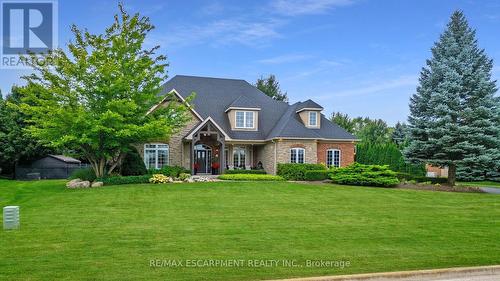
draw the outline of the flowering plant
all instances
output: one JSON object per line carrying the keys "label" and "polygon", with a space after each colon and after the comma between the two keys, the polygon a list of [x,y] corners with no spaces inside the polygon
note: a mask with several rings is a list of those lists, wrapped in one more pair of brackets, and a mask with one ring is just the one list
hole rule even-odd
{"label": "flowering plant", "polygon": [[160,184],[161,183],[168,183],[170,181],[170,177],[166,176],[162,174],[154,174],[149,180],[150,183]]}

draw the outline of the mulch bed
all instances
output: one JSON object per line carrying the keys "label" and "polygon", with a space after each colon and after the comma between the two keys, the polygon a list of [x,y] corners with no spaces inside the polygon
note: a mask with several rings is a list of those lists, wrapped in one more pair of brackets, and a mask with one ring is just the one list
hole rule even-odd
{"label": "mulch bed", "polygon": [[458,186],[438,185],[434,185],[412,184],[406,183],[404,184],[399,184],[396,188],[406,189],[421,190],[435,191],[448,192],[456,192],[477,193],[485,193],[481,189],[477,187],[462,186]]}

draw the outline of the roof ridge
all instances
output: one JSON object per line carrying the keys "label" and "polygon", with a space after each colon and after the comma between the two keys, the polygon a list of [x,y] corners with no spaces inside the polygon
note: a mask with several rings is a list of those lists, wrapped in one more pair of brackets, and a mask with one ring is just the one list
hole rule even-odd
{"label": "roof ridge", "polygon": [[176,77],[183,77],[198,78],[209,79],[226,80],[243,81],[247,82],[247,81],[243,79],[232,78],[216,77],[204,76],[188,75],[178,74],[171,78],[172,79]]}

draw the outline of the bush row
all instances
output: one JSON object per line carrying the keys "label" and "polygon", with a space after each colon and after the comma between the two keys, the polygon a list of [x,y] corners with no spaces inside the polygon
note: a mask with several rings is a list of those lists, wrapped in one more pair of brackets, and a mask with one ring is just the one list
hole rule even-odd
{"label": "bush row", "polygon": [[223,173],[228,174],[266,174],[265,170],[252,170],[236,169],[234,170],[227,170]]}
{"label": "bush row", "polygon": [[334,183],[350,185],[375,186],[388,187],[396,186],[399,182],[396,172],[389,169],[388,165],[365,165],[357,163],[352,164],[352,165],[345,167],[331,170],[331,178]]}
{"label": "bush row", "polygon": [[225,174],[220,176],[217,178],[224,180],[245,181],[283,181],[284,179],[283,177],[279,176],[270,175],[264,174]]}
{"label": "bush row", "polygon": [[136,184],[149,183],[149,179],[151,178],[151,175],[140,175],[138,176],[113,176],[101,178],[98,178],[97,181],[100,181],[104,183],[104,185],[115,185],[132,184]]}
{"label": "bush row", "polygon": [[326,166],[322,164],[303,164],[289,163],[284,164],[278,164],[277,170],[277,174],[287,180],[293,180],[298,181],[307,180],[305,175],[306,171],[317,170],[326,170]]}
{"label": "bush row", "polygon": [[416,176],[406,173],[397,173],[397,176],[399,180],[413,181],[420,182],[432,182],[430,183],[435,184],[439,183],[440,184],[447,183],[447,178],[443,178],[443,177],[436,178],[421,176]]}
{"label": "bush row", "polygon": [[319,181],[329,179],[331,174],[331,170],[311,170],[305,172],[305,180],[310,181]]}
{"label": "bush row", "polygon": [[164,166],[164,167],[158,170],[156,169],[149,169],[148,172],[150,175],[155,174],[163,174],[163,175],[175,178],[178,178],[181,173],[186,173],[190,174],[192,172],[191,171],[180,166]]}

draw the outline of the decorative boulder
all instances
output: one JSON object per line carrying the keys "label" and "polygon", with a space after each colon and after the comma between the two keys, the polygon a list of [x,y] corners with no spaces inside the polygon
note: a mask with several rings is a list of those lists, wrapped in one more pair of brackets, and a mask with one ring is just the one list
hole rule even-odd
{"label": "decorative boulder", "polygon": [[77,183],[77,188],[89,188],[91,185],[90,181],[81,181]]}
{"label": "decorative boulder", "polygon": [[68,188],[77,188],[78,183],[81,182],[81,179],[74,179],[70,181],[66,184],[67,189]]}
{"label": "decorative boulder", "polygon": [[92,187],[102,187],[104,185],[103,182],[93,182],[91,186]]}

